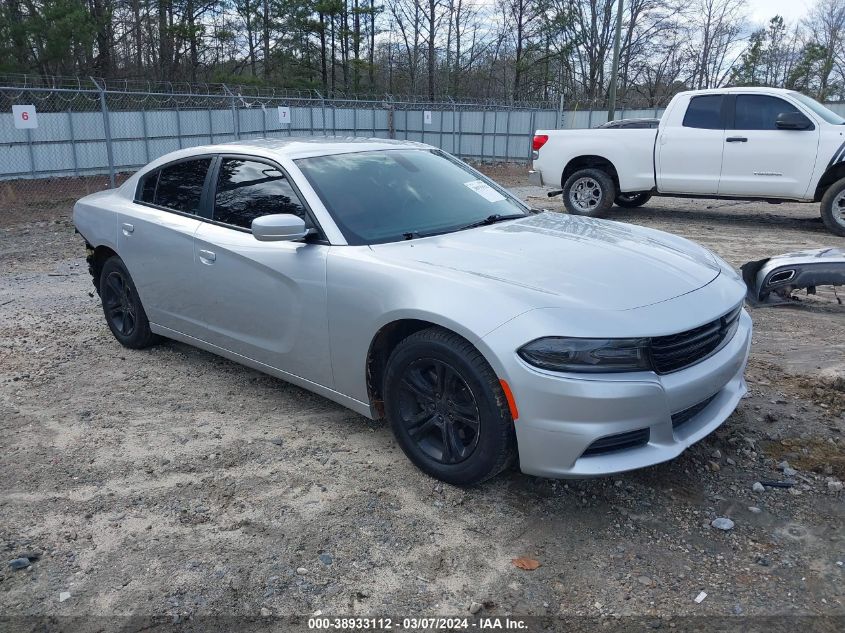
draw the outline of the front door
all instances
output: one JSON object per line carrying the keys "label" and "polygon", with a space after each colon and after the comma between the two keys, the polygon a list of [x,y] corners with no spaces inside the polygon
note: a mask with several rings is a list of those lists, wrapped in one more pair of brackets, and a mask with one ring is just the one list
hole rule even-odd
{"label": "front door", "polygon": [[260,242],[249,232],[252,220],[260,216],[279,213],[306,214],[306,210],[285,174],[274,164],[257,159],[224,156],[220,162],[213,199],[213,222],[204,222],[196,232],[194,241],[199,295],[202,304],[207,332],[205,339],[214,345],[324,386],[332,386],[326,301],[326,259],[330,245],[319,243],[293,242]]}
{"label": "front door", "polygon": [[780,130],[776,125],[778,114],[789,112],[801,112],[796,106],[779,97],[759,94],[738,94],[735,98],[735,110],[732,122],[724,132],[724,148],[719,189],[720,195],[802,198],[805,194],[815,167],[820,131],[814,124],[810,130]]}

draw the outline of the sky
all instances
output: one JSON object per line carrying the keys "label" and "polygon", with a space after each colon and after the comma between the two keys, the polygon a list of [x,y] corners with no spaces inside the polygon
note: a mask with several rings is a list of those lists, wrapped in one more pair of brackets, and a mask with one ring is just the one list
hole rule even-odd
{"label": "sky", "polygon": [[775,15],[782,15],[787,22],[792,24],[804,17],[807,13],[810,0],[748,0],[749,17],[753,21],[761,24],[765,23]]}

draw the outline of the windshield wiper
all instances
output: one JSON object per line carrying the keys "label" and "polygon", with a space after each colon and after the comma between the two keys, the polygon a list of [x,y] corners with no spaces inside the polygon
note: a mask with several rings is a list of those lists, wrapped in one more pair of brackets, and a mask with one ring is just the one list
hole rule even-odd
{"label": "windshield wiper", "polygon": [[513,219],[518,219],[526,217],[524,214],[492,214],[481,220],[458,227],[453,230],[457,231],[491,225],[500,222]]}

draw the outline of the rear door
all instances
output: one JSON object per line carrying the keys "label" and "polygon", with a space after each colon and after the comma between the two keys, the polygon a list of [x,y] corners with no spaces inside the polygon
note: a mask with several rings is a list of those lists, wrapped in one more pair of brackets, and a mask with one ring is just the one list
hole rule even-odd
{"label": "rear door", "polygon": [[724,139],[724,95],[710,94],[691,97],[680,125],[668,125],[658,132],[656,150],[656,166],[658,190],[663,193],[680,193],[713,195],[717,193],[721,170]]}
{"label": "rear door", "polygon": [[243,156],[221,156],[211,188],[212,221],[202,223],[195,236],[197,286],[195,293],[205,318],[206,340],[214,345],[324,386],[332,386],[326,300],[326,259],[330,246],[318,238],[295,242],[260,242],[251,233],[251,220],[269,214],[290,213],[302,216],[312,228],[315,224],[300,195],[279,165],[265,159]]}
{"label": "rear door", "polygon": [[814,170],[820,135],[819,128],[808,120],[812,128],[804,130],[782,130],[777,128],[776,122],[779,113],[800,112],[799,108],[786,100],[772,95],[754,94],[731,95],[731,108],[724,136],[724,151],[718,194],[726,195],[801,198],[805,193]]}
{"label": "rear door", "polygon": [[118,250],[132,277],[150,322],[193,336],[201,336],[203,332],[202,316],[193,293],[196,282],[194,263],[193,235],[201,223],[200,215],[205,204],[205,184],[210,172],[212,156],[175,161],[145,175],[140,181],[134,201],[122,209],[119,215]]}

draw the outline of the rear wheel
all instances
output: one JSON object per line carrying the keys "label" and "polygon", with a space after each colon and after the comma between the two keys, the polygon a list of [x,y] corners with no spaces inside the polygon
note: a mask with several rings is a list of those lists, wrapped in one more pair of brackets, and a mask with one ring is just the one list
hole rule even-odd
{"label": "rear wheel", "polygon": [[614,201],[617,206],[624,208],[634,208],[642,206],[650,200],[651,194],[647,192],[634,192],[632,193],[619,193],[616,197]]}
{"label": "rear wheel", "polygon": [[821,203],[821,215],[823,222],[828,230],[837,235],[841,236],[845,236],[845,177],[829,187],[822,198]]}
{"label": "rear wheel", "polygon": [[563,185],[563,200],[566,208],[570,214],[594,217],[604,216],[612,207],[616,194],[616,188],[612,179],[607,173],[598,169],[589,168],[578,170],[566,179]]}
{"label": "rear wheel", "polygon": [[113,255],[103,265],[100,276],[99,290],[106,322],[116,339],[125,347],[136,349],[147,347],[155,342],[157,337],[151,331],[147,317],[130,275],[121,259]]}
{"label": "rear wheel", "polygon": [[398,344],[388,360],[384,383],[384,397],[387,416],[400,447],[414,464],[429,475],[455,485],[477,484],[495,476],[510,464],[514,457],[516,445],[512,419],[502,387],[488,363],[469,342],[453,333],[439,328],[430,328],[413,334]]}

